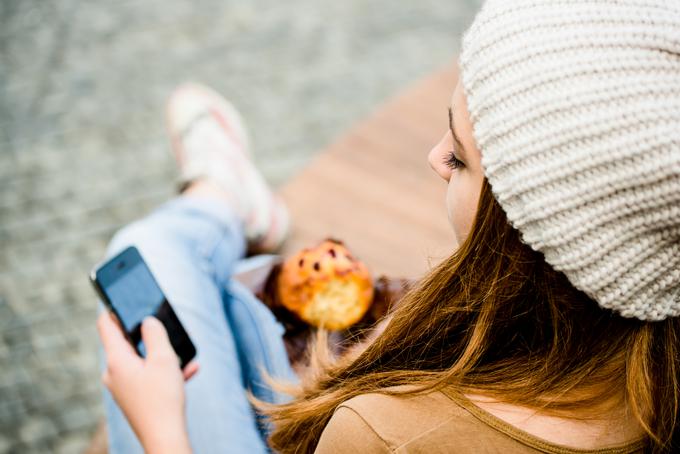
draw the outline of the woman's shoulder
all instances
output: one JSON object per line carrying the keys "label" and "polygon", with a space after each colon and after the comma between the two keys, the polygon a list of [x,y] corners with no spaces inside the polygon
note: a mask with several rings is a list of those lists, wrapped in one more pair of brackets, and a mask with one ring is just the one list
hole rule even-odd
{"label": "woman's shoulder", "polygon": [[361,448],[359,452],[430,451],[450,452],[459,451],[464,446],[463,452],[476,452],[475,448],[481,449],[495,441],[505,447],[509,441],[501,437],[441,390],[422,394],[401,395],[378,393],[369,393],[359,395],[346,401],[338,407],[323,433],[317,449],[317,453],[334,452],[351,452]]}
{"label": "woman's shoulder", "polygon": [[[449,397],[440,391],[435,391],[422,394],[367,393],[359,395],[344,402],[339,408],[347,408],[359,415],[373,428],[391,438],[404,438],[435,427],[453,418],[464,418],[469,415],[466,411]],[[391,392],[405,391],[407,387],[398,387],[387,390]]]}

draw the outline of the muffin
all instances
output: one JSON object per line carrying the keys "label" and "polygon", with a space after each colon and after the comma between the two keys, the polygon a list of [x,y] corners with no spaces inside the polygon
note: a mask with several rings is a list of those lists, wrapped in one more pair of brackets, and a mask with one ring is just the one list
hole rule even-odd
{"label": "muffin", "polygon": [[373,285],[371,276],[365,264],[354,257],[341,241],[327,239],[314,248],[304,249],[285,261],[281,268],[277,284],[277,296],[282,305],[302,320],[312,325],[334,331],[344,329],[360,321],[373,302]]}

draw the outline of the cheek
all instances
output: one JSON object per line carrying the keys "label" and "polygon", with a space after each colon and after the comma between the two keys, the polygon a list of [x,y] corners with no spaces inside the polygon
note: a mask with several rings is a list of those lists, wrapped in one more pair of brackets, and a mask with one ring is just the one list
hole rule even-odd
{"label": "cheek", "polygon": [[479,193],[481,186],[470,175],[458,174],[454,173],[449,182],[447,192],[447,209],[449,220],[454,232],[458,244],[462,243],[469,233],[475,216],[479,199]]}

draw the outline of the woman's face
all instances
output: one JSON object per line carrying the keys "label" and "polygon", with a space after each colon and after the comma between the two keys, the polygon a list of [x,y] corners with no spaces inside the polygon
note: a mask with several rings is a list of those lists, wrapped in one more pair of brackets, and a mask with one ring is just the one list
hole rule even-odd
{"label": "woman's face", "polygon": [[477,208],[484,176],[481,164],[481,154],[477,148],[472,133],[472,127],[464,93],[459,80],[454,92],[450,108],[450,128],[430,152],[428,158],[430,165],[436,173],[448,183],[446,202],[449,220],[453,228],[457,243],[461,244],[470,232]]}

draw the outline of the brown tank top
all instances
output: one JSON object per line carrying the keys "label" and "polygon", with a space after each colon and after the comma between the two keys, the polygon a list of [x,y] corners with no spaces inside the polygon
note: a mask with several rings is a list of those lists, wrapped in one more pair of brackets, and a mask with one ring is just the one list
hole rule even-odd
{"label": "brown tank top", "polygon": [[593,450],[574,449],[552,443],[529,434],[499,419],[471,403],[466,403],[443,391],[415,396],[392,396],[374,393],[361,395],[347,401],[339,406],[323,432],[315,453],[320,454],[406,453],[509,453],[600,454],[618,454],[643,453],[643,441],[617,446],[611,446]]}

